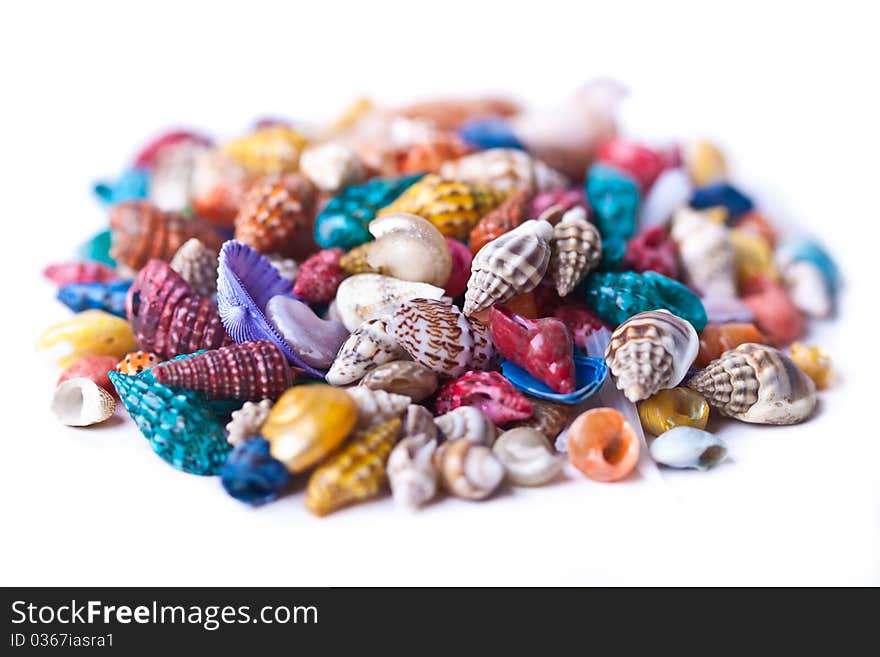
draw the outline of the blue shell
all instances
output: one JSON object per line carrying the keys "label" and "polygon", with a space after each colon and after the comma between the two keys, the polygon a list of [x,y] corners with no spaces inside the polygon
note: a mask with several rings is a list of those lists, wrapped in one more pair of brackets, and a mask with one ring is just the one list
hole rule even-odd
{"label": "blue shell", "polygon": [[690,206],[696,209],[704,209],[721,206],[727,209],[730,219],[734,219],[752,210],[754,206],[752,200],[730,184],[726,183],[717,183],[708,186],[696,189],[691,197]]}
{"label": "blue shell", "polygon": [[264,256],[245,244],[231,240],[224,243],[219,254],[217,302],[220,319],[229,336],[237,343],[266,339],[278,345],[291,363],[317,377],[323,378],[323,373],[300,359],[277,329],[270,323],[265,314],[265,308],[271,298],[280,295],[298,298],[292,292],[289,281],[281,277],[278,272]]}
{"label": "blue shell", "polygon": [[94,194],[105,204],[112,205],[127,201],[144,199],[148,197],[150,174],[146,171],[135,167],[126,171],[114,180],[96,182],[93,187]]}
{"label": "blue shell", "polygon": [[840,284],[840,274],[837,265],[824,248],[815,241],[808,238],[800,238],[784,242],[778,249],[778,258],[787,263],[799,261],[807,261],[816,266],[822,274],[830,293],[836,292]]}
{"label": "blue shell", "polygon": [[78,312],[91,309],[99,309],[123,318],[126,316],[125,305],[126,295],[131,284],[131,280],[124,281],[81,283],[71,283],[60,288],[57,294],[58,300],[74,311]]}
{"label": "blue shell", "polygon": [[635,179],[614,168],[601,164],[595,164],[589,170],[584,189],[593,214],[593,220],[603,240],[614,238],[628,239],[635,234],[637,226],[637,215],[640,199],[639,187]]}
{"label": "blue shell", "polygon": [[503,118],[497,117],[486,117],[472,120],[463,124],[458,130],[459,137],[468,144],[478,149],[508,148],[525,150],[524,146],[516,136]]}
{"label": "blue shell", "polygon": [[291,475],[283,463],[270,456],[270,446],[267,440],[260,436],[254,436],[236,446],[229,455],[220,474],[223,487],[230,496],[245,503],[256,506],[275,500],[291,481]]}
{"label": "blue shell", "polygon": [[78,257],[84,260],[94,260],[106,264],[111,267],[116,267],[116,262],[109,254],[112,238],[111,231],[107,229],[96,234],[87,241],[79,246],[76,253]]}
{"label": "blue shell", "polygon": [[516,388],[538,398],[571,405],[580,403],[590,397],[598,391],[607,376],[607,366],[603,358],[597,358],[575,354],[574,358],[576,381],[576,388],[574,392],[566,394],[559,394],[533,377],[526,371],[510,361],[503,361],[501,365],[502,373]]}

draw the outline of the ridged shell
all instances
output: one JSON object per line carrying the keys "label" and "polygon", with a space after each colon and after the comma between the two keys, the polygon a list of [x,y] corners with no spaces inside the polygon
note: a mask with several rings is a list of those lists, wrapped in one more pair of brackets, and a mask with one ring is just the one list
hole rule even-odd
{"label": "ridged shell", "polygon": [[813,383],[788,356],[773,348],[753,343],[746,343],[726,352],[686,382],[686,386],[702,394],[712,407],[724,415],[747,422],[765,424],[795,424],[808,418],[816,405],[815,387]]}
{"label": "ridged shell", "polygon": [[74,377],[59,384],[54,393],[51,406],[52,412],[61,423],[70,426],[81,427],[93,425],[104,421],[113,415],[115,408],[115,401],[112,395],[89,378],[81,377]]}
{"label": "ridged shell", "polygon": [[389,333],[386,319],[379,318],[366,321],[357,328],[341,346],[331,367],[326,376],[326,382],[339,386],[356,382],[373,369],[386,363],[406,357],[406,353]]}
{"label": "ridged shell", "polygon": [[367,262],[369,266],[386,274],[402,280],[417,281],[439,286],[445,286],[452,270],[452,257],[445,238],[431,223],[419,216],[405,213],[384,214],[370,223],[369,229],[375,240],[370,245],[367,255]]}
{"label": "ridged shell", "polygon": [[187,282],[196,294],[209,297],[216,293],[217,285],[218,251],[211,250],[196,238],[191,238],[180,247],[171,259],[170,266],[176,272]]}
{"label": "ridged shell", "polygon": [[262,127],[249,134],[229,142],[223,146],[223,150],[237,161],[249,171],[257,175],[275,174],[296,171],[302,151],[307,145],[307,139],[297,131],[285,125],[276,124]]}
{"label": "ridged shell", "polygon": [[443,376],[458,377],[468,370],[485,370],[492,366],[494,358],[494,349],[488,337],[488,330],[481,322],[467,319],[453,304],[433,299],[414,299],[401,305],[395,310],[389,323],[388,330],[401,347],[416,361]]}
{"label": "ridged shell", "polygon": [[227,440],[231,445],[236,445],[257,434],[272,409],[273,402],[267,398],[258,402],[247,401],[239,410],[232,412],[230,422],[226,424]]}
{"label": "ridged shell", "polygon": [[472,273],[468,283],[463,312],[469,316],[487,308],[495,303],[502,303],[519,294],[529,292],[537,286],[546,272],[550,258],[550,241],[553,235],[553,228],[545,221],[529,220],[483,247],[472,262]]}
{"label": "ridged shell", "polygon": [[409,396],[413,402],[420,402],[427,398],[436,391],[438,384],[438,378],[435,372],[425,366],[410,360],[398,360],[381,365],[366,374],[361,381],[361,385],[374,390],[383,390],[390,393]]}
{"label": "ridged shell", "polygon": [[528,401],[532,404],[532,416],[526,419],[513,422],[510,426],[514,428],[519,427],[528,427],[536,429],[545,435],[553,443],[575,414],[578,407],[574,405],[558,403],[527,396]]}
{"label": "ridged shell", "polygon": [[373,390],[365,387],[357,386],[345,390],[354,401],[358,411],[358,416],[356,428],[360,429],[368,428],[394,418],[400,418],[407,410],[410,404],[410,400],[408,396],[389,393],[382,390]]}
{"label": "ridged shell", "polygon": [[553,227],[553,231],[549,269],[559,297],[566,297],[588,273],[598,265],[602,254],[601,236],[595,226],[587,220],[586,210],[580,206],[575,206],[564,214],[558,223]]}
{"label": "ridged shell", "polygon": [[642,312],[630,318],[614,330],[605,353],[605,357],[617,386],[632,403],[646,399],[661,389],[675,387],[682,381],[699,350],[699,340],[696,332],[690,323],[664,310]]}
{"label": "ridged shell", "polygon": [[568,182],[565,176],[549,167],[539,160],[519,149],[505,148],[494,148],[475,153],[444,164],[439,171],[444,177],[467,182],[489,185],[502,190],[527,190],[531,192],[544,191],[567,186]]}
{"label": "ridged shell", "polygon": [[468,244],[472,255],[476,255],[483,246],[518,226],[527,219],[531,201],[529,191],[521,190],[516,192],[497,207],[482,218],[472,230],[469,237]]}
{"label": "ridged shell", "polygon": [[681,208],[674,216],[670,233],[677,245],[680,259],[685,275],[685,281],[691,286],[697,288],[704,294],[710,294],[720,297],[734,298],[736,294],[736,264],[734,247],[730,237],[729,229],[723,224],[710,219],[706,214],[687,208]]}
{"label": "ridged shell", "polygon": [[505,467],[507,478],[512,484],[520,486],[539,486],[552,480],[561,470],[566,460],[555,454],[548,439],[538,430],[524,427],[509,430],[500,435],[493,447],[493,451]]}
{"label": "ridged shell", "polygon": [[466,439],[444,442],[433,454],[433,463],[439,479],[447,491],[461,498],[479,500],[489,497],[501,484],[505,475],[504,466],[489,447],[476,444]]}
{"label": "ridged shell", "polygon": [[437,492],[437,474],[432,466],[433,455],[437,447],[436,438],[423,443],[420,436],[410,436],[402,439],[391,451],[386,468],[386,472],[395,502],[407,508],[415,509],[433,499]]}
{"label": "ridged shell", "polygon": [[472,406],[463,406],[434,418],[434,423],[441,432],[444,439],[449,440],[465,439],[477,444],[492,446],[496,438],[497,433],[495,425],[481,410]]}
{"label": "ridged shell", "polygon": [[399,305],[412,299],[419,298],[438,299],[444,295],[443,289],[426,283],[403,281],[387,276],[376,274],[359,274],[346,279],[340,284],[336,298],[336,307],[344,325],[350,331],[354,331],[365,321],[382,317],[386,315]]}

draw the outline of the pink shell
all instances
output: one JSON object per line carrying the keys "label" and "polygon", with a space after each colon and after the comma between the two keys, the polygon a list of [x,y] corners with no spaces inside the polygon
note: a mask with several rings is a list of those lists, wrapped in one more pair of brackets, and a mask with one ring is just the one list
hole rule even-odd
{"label": "pink shell", "polygon": [[74,283],[112,282],[118,279],[115,269],[103,263],[95,261],[78,262],[54,263],[47,266],[43,269],[43,276],[57,285],[62,286]]}
{"label": "pink shell", "polygon": [[345,253],[341,248],[324,249],[310,256],[300,267],[293,290],[296,295],[306,302],[318,304],[328,303],[335,298],[337,290],[345,275],[340,266],[340,260]]}
{"label": "pink shell", "polygon": [[469,371],[459,378],[444,384],[439,390],[435,405],[438,416],[462,406],[473,406],[479,408],[497,425],[502,425],[512,421],[532,417],[532,403],[518,392],[509,381],[497,372],[481,372]]}
{"label": "pink shell", "polygon": [[455,298],[461,295],[465,292],[471,272],[472,255],[468,247],[461,242],[447,236],[446,239],[452,259],[452,271],[445,285],[445,291],[448,296]]}
{"label": "pink shell", "polygon": [[70,378],[83,377],[90,379],[99,386],[112,394],[116,394],[115,388],[109,379],[108,372],[114,369],[117,363],[117,358],[110,356],[106,356],[93,355],[83,357],[76,361],[64,370],[60,376],[56,385],[59,385]]}

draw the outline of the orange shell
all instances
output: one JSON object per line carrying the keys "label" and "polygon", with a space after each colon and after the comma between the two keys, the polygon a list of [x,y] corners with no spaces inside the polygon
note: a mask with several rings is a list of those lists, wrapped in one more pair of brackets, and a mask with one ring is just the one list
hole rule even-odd
{"label": "orange shell", "polygon": [[462,124],[470,120],[495,116],[507,117],[519,112],[520,107],[509,99],[485,97],[466,99],[440,99],[428,100],[408,105],[397,110],[397,114],[412,119],[421,119],[431,122],[438,130],[454,130]]}
{"label": "orange shell", "polygon": [[[506,301],[503,305],[515,313],[528,319],[538,319],[539,315],[534,294],[531,291],[523,294],[517,295]],[[488,326],[491,307],[471,315],[471,319],[477,319]]]}
{"label": "orange shell", "polygon": [[726,351],[745,343],[752,343],[767,344],[767,339],[764,335],[753,323],[709,323],[705,327],[699,336],[700,347],[696,361],[697,367],[705,367],[713,360],[719,357]]}
{"label": "orange shell", "polygon": [[570,462],[590,479],[603,482],[610,482],[623,479],[633,471],[638,460],[640,449],[639,439],[634,429],[619,411],[611,408],[596,408],[583,413],[576,418],[569,429],[568,440],[568,454]]}
{"label": "orange shell", "polygon": [[457,159],[469,153],[469,148],[455,133],[441,133],[426,141],[417,143],[402,152],[399,157],[398,171],[402,174],[409,174],[421,172],[432,173],[437,173],[443,163]]}
{"label": "orange shell", "polygon": [[530,195],[528,191],[522,190],[515,193],[495,209],[484,216],[470,232],[469,245],[472,255],[476,255],[479,250],[489,242],[517,227],[526,220],[529,207]]}

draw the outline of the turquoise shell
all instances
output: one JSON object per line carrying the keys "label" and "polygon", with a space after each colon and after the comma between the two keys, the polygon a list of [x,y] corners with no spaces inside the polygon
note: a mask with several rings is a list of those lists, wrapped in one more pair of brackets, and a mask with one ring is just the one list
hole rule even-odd
{"label": "turquoise shell", "polygon": [[575,390],[571,393],[565,394],[558,393],[533,377],[522,368],[509,361],[503,361],[501,365],[502,373],[516,388],[528,394],[538,398],[566,404],[577,404],[589,398],[599,390],[607,375],[607,366],[604,359],[585,356],[576,353],[574,357],[576,382]]}
{"label": "turquoise shell", "polygon": [[706,312],[699,297],[683,284],[652,271],[641,273],[629,272],[599,272],[591,274],[584,283],[583,288],[586,301],[607,324],[617,326],[636,314],[650,310],[665,309],[691,323],[699,334],[708,322]]}
{"label": "turquoise shell", "polygon": [[148,197],[150,174],[146,170],[133,168],[126,171],[114,180],[100,181],[94,184],[93,191],[100,201],[108,205],[113,205],[127,201],[144,199]]}
{"label": "turquoise shell", "polygon": [[316,219],[315,226],[315,240],[322,248],[327,249],[336,247],[348,250],[373,239],[368,229],[368,225],[375,217],[377,212],[391,203],[407,189],[421,178],[423,174],[409,176],[393,179],[376,178],[364,184],[348,187],[328,202]]}
{"label": "turquoise shell", "polygon": [[111,245],[111,232],[109,229],[96,234],[77,249],[76,255],[83,260],[91,260],[100,262],[106,264],[111,267],[116,267],[116,263],[114,259],[110,257],[109,253]]}
{"label": "turquoise shell", "polygon": [[779,247],[777,258],[787,263],[801,261],[809,262],[818,268],[824,279],[829,292],[833,293],[837,291],[840,283],[840,274],[837,265],[824,248],[815,241],[808,238],[800,238],[786,242]]}
{"label": "turquoise shell", "polygon": [[585,192],[593,214],[592,218],[604,242],[611,238],[630,239],[637,231],[637,214],[640,198],[638,183],[631,177],[607,165],[597,164],[590,167],[585,184]]}

